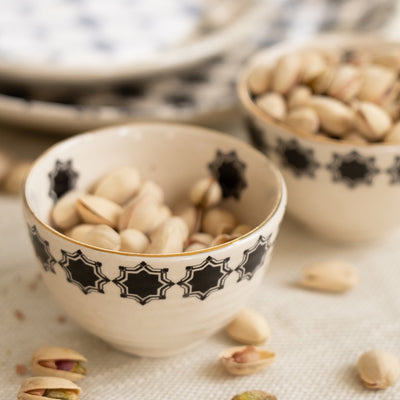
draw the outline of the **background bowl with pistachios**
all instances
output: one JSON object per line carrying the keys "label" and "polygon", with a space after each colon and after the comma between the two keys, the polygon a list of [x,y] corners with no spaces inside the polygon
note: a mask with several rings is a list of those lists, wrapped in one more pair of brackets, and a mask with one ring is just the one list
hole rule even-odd
{"label": "background bowl with pistachios", "polygon": [[250,59],[242,71],[238,83],[238,92],[246,117],[246,123],[254,144],[268,155],[281,170],[288,188],[288,212],[304,225],[318,234],[335,241],[347,243],[368,241],[380,238],[400,226],[400,214],[397,209],[400,199],[400,83],[398,76],[400,69],[400,44],[390,43],[381,38],[346,34],[333,34],[319,36],[306,41],[285,43],[259,52]]}
{"label": "background bowl with pistachios", "polygon": [[262,279],[268,264],[286,206],[286,191],[283,179],[277,168],[262,154],[247,144],[227,135],[197,127],[168,124],[146,123],[109,128],[73,137],[52,147],[36,161],[27,179],[24,194],[24,212],[29,233],[44,281],[52,295],[71,317],[85,329],[123,351],[137,355],[158,357],[172,355],[193,346],[226,325],[243,305]]}

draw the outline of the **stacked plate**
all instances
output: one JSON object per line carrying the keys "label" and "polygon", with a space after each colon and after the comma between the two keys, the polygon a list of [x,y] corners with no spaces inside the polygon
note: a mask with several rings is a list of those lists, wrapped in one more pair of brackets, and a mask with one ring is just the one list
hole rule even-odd
{"label": "stacked plate", "polygon": [[100,126],[134,120],[153,119],[177,121],[195,121],[223,114],[236,106],[235,81],[242,61],[258,48],[292,36],[302,36],[329,29],[375,29],[386,21],[395,4],[395,0],[375,0],[367,3],[359,0],[279,0],[272,2],[261,0],[107,0],[43,0],[36,2],[25,0],[0,0],[2,11],[0,18],[0,120],[5,123],[50,131],[59,134],[66,134]]}

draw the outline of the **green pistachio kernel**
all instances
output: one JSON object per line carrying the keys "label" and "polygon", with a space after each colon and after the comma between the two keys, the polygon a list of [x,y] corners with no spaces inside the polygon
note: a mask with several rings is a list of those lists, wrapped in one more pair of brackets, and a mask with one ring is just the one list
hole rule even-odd
{"label": "green pistachio kernel", "polygon": [[44,394],[43,396],[46,397],[54,399],[65,400],[78,400],[78,395],[73,391],[66,389],[47,389]]}
{"label": "green pistachio kernel", "polygon": [[77,373],[83,375],[87,375],[87,369],[83,364],[82,366],[81,362],[77,362],[73,368],[72,368],[71,372]]}
{"label": "green pistachio kernel", "polygon": [[277,400],[276,396],[270,394],[263,391],[256,390],[252,391],[245,392],[232,398],[232,400]]}

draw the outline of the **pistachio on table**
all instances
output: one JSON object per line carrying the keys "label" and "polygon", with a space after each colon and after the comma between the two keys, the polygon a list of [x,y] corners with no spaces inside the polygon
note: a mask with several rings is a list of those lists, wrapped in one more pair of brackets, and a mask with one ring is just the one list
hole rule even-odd
{"label": "pistachio on table", "polygon": [[18,395],[18,400],[31,400],[48,399],[71,400],[79,400],[79,396],[82,390],[78,386],[69,380],[63,378],[46,376],[47,377],[36,377],[26,378],[22,383]]}
{"label": "pistachio on table", "polygon": [[239,342],[245,344],[259,345],[265,343],[270,337],[270,329],[266,320],[262,315],[255,311],[247,308],[241,310],[227,326],[226,331],[230,337]]}
{"label": "pistachio on table", "polygon": [[357,369],[361,379],[366,387],[370,389],[385,389],[395,384],[400,374],[400,362],[399,358],[392,354],[381,350],[372,350],[366,352],[360,356],[357,365]]}
{"label": "pistachio on table", "polygon": [[277,400],[277,397],[273,395],[263,391],[257,390],[251,390],[253,391],[248,391],[235,396],[230,400]]}
{"label": "pistachio on table", "polygon": [[87,362],[87,359],[79,353],[71,349],[60,347],[42,347],[37,349],[33,355],[31,362],[31,367],[32,373],[36,376],[44,376],[64,378],[74,382],[82,379],[87,375],[87,370],[83,363]]}
{"label": "pistachio on table", "polygon": [[225,350],[221,353],[220,358],[222,364],[228,372],[234,375],[248,375],[259,372],[268,366],[274,361],[276,357],[275,353],[269,351],[256,346],[236,346]]}

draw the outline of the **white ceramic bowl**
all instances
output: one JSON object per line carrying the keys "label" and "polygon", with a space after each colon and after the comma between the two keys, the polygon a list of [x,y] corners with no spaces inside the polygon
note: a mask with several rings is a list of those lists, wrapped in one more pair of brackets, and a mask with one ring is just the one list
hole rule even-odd
{"label": "white ceramic bowl", "polygon": [[[24,214],[43,278],[52,295],[72,318],[87,330],[125,352],[146,356],[168,356],[182,351],[206,338],[224,326],[245,303],[262,279],[269,261],[286,205],[286,191],[283,179],[272,163],[252,147],[230,136],[191,126],[150,123],[113,127],[73,137],[54,146],[37,160],[26,182],[24,198]],[[72,188],[87,189],[103,174],[116,166],[133,165],[139,169],[143,178],[153,179],[164,188],[167,204],[171,204],[187,195],[188,188],[195,180],[212,173],[219,179],[225,194],[225,205],[242,220],[255,227],[251,232],[232,242],[196,252],[167,255],[149,255],[124,253],[101,249],[75,241],[59,233],[49,225],[49,213],[57,197]]]}
{"label": "white ceramic bowl", "polygon": [[[280,167],[288,189],[288,212],[304,225],[318,234],[335,241],[347,243],[362,242],[380,238],[391,231],[400,226],[400,214],[398,210],[400,202],[400,145],[376,144],[352,144],[326,138],[321,135],[311,138],[293,130],[283,124],[276,122],[255,105],[246,84],[249,73],[256,63],[273,64],[282,55],[308,48],[325,49],[331,48],[344,49],[355,47],[364,49],[382,47],[384,40],[374,37],[350,35],[325,35],[303,42],[291,42],[260,51],[251,58],[242,71],[238,83],[238,90],[241,103],[246,115],[248,128],[256,145],[261,149]],[[399,49],[399,44],[385,42],[385,46],[395,46]]]}

